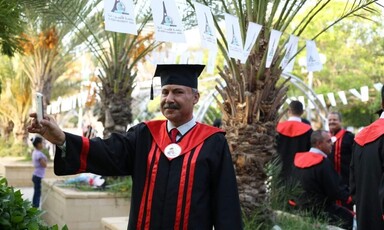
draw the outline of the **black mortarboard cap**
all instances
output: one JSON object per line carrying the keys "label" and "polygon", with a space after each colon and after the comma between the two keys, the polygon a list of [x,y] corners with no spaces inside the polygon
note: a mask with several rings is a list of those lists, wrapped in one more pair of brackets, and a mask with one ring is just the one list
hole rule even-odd
{"label": "black mortarboard cap", "polygon": [[[187,86],[193,88],[198,88],[198,82],[197,78],[199,77],[205,66],[206,65],[193,64],[195,65],[187,64],[158,64],[154,76],[155,77],[161,77],[161,86],[172,84],[179,85]],[[151,101],[153,98],[153,82],[151,85]]]}

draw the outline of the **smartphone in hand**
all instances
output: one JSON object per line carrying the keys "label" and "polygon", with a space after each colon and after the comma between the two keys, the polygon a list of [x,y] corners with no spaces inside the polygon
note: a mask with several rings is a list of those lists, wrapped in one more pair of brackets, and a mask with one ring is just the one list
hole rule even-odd
{"label": "smartphone in hand", "polygon": [[38,92],[36,92],[36,107],[37,121],[40,122],[43,118],[44,114],[43,109],[43,94],[42,94]]}

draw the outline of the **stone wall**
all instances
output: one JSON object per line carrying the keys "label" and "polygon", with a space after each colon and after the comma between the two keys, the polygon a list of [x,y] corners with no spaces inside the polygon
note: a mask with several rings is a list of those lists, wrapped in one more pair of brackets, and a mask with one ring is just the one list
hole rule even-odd
{"label": "stone wall", "polygon": [[[32,176],[34,168],[31,162],[22,161],[16,160],[10,161],[12,160],[3,160],[3,158],[1,163],[0,161],[0,175],[5,177],[7,180],[9,185],[15,187],[33,187]],[[53,168],[53,162],[49,162],[46,169],[46,174],[45,178],[49,178],[62,179],[69,178],[67,177],[60,177],[55,175]]]}
{"label": "stone wall", "polygon": [[41,209],[47,212],[43,215],[43,219],[50,225],[58,224],[60,230],[65,223],[70,230],[93,230],[102,229],[101,219],[105,217],[114,217],[129,216],[130,202],[129,198],[120,197],[116,197],[116,195],[105,192],[93,191],[87,192],[79,191],[69,188],[65,188],[57,186],[56,181],[52,179],[43,179],[42,188],[42,192]]}

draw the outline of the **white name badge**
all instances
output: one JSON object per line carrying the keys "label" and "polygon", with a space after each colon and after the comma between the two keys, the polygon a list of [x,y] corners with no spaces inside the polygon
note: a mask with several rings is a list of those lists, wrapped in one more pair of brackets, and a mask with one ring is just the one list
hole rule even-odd
{"label": "white name badge", "polygon": [[170,144],[165,148],[164,153],[167,158],[172,159],[178,157],[181,153],[181,147],[177,144],[174,143]]}

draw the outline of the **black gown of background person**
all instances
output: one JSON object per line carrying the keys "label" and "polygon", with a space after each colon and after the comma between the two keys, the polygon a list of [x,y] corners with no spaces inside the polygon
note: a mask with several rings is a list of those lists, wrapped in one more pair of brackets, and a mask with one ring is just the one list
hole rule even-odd
{"label": "black gown of background person", "polygon": [[357,225],[359,230],[384,230],[383,212],[379,204],[383,202],[379,197],[379,186],[383,186],[384,164],[384,119],[381,118],[365,128],[356,135],[354,149],[351,162],[350,181],[351,192],[356,204]]}
{"label": "black gown of background person", "polygon": [[297,121],[286,121],[278,123],[276,131],[278,132],[277,141],[277,152],[280,159],[281,165],[280,180],[287,182],[292,172],[294,155],[298,152],[304,152],[309,150],[311,146],[310,141],[312,130],[311,126],[305,123]]}
{"label": "black gown of background person", "polygon": [[166,121],[152,121],[141,123],[133,127],[124,135],[112,134],[110,138],[103,140],[99,138],[89,139],[66,133],[66,151],[64,155],[59,149],[56,153],[54,161],[55,174],[64,175],[86,172],[90,172],[100,175],[132,175],[133,184],[128,229],[164,230],[175,229],[211,230],[215,225],[215,229],[242,230],[241,214],[235,174],[227,142],[221,129],[198,123],[181,138],[177,143],[182,149],[182,155],[170,160],[164,154],[165,147],[171,143],[170,139],[166,130]]}
{"label": "black gown of background person", "polygon": [[[333,144],[331,154],[327,156],[332,163],[336,172],[340,175],[342,182],[349,187],[349,182],[350,166],[352,154],[352,150],[354,141],[354,134],[344,129],[340,129],[334,136],[336,140]],[[353,203],[347,204],[338,200],[338,203],[351,210],[353,210]]]}
{"label": "black gown of background person", "polygon": [[353,221],[353,213],[346,208],[343,207],[336,204],[336,200],[341,200],[347,203],[352,201],[349,195],[349,191],[347,186],[341,182],[341,179],[334,169],[329,159],[320,154],[311,152],[300,152],[295,155],[292,177],[299,183],[299,187],[304,191],[294,199],[295,202],[301,209],[313,212],[314,216],[319,216],[325,213],[331,224],[340,226],[346,229],[351,229]]}

